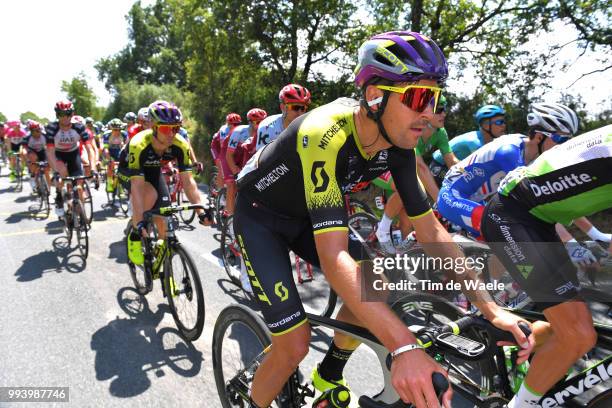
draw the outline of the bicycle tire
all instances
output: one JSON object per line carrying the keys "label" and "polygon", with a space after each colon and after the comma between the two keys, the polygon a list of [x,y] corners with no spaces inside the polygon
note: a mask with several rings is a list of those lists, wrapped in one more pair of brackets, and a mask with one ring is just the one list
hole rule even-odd
{"label": "bicycle tire", "polygon": [[376,236],[375,235],[379,220],[373,215],[369,213],[365,212],[359,212],[352,215],[348,217],[348,223],[351,227],[351,233],[355,232],[359,234],[362,239],[369,245],[372,246],[376,240]]}
{"label": "bicycle tire", "polygon": [[[223,408],[232,408],[244,406],[244,399],[237,395],[228,395],[224,366],[230,363],[239,364],[247,360],[249,365],[271,343],[271,337],[262,318],[244,305],[230,305],[222,310],[215,323],[213,334],[212,349],[213,371],[219,397]],[[224,342],[226,333],[233,323],[241,324],[253,335],[251,341],[240,344],[240,351],[248,352],[250,358],[233,358],[226,361],[223,357],[223,351],[232,345],[228,342]],[[281,392],[275,401],[276,407],[287,408],[294,406],[291,402],[293,398],[289,390],[289,386],[286,383]],[[241,367],[231,374],[233,376],[247,367]],[[242,333],[229,333],[234,336],[240,336]],[[255,347],[254,351],[246,349],[250,347]]]}
{"label": "bicycle tire", "polygon": [[93,199],[89,185],[89,183],[86,179],[83,184],[83,190],[84,197],[83,202],[83,206],[88,227],[91,225],[93,218]]}
{"label": "bicycle tire", "polygon": [[[135,287],[137,291],[140,295],[145,295],[151,292],[153,284],[151,274],[147,270],[145,265],[136,265],[130,261],[128,255],[128,260],[127,262],[131,277]],[[133,229],[131,222],[128,228],[124,237],[126,254],[129,254],[128,247],[128,240],[131,233]],[[146,244],[142,238],[143,244],[144,246]]]}
{"label": "bicycle tire", "polygon": [[[193,221],[195,217],[196,213],[195,209],[190,210],[178,212],[181,219],[185,224],[190,225]],[[186,204],[188,205],[191,204],[183,188],[181,188],[177,193],[177,205]]]}
{"label": "bicycle tire", "polygon": [[44,176],[39,175],[38,178],[39,205],[39,213],[44,213],[46,218],[48,218],[50,214],[50,196],[49,187]]}
{"label": "bicycle tire", "polygon": [[240,253],[240,249],[237,245],[233,230],[233,216],[229,216],[222,225],[222,230],[220,242],[220,247],[224,269],[231,282],[242,289],[241,281],[240,283],[241,256],[236,256],[235,251]]}
{"label": "bicycle tire", "polygon": [[71,211],[66,211],[63,218],[64,220],[64,224],[63,228],[67,238],[68,243],[68,247],[70,247],[72,239],[73,232],[72,213]]}
{"label": "bicycle tire", "polygon": [[[203,331],[205,316],[204,294],[198,271],[190,255],[180,243],[176,243],[172,247],[165,261],[164,270],[164,284],[168,301],[173,317],[181,335],[190,342],[198,339]],[[192,302],[194,293],[196,297],[196,318],[193,327],[188,327],[180,317],[177,310],[176,297],[182,295],[181,298]],[[176,272],[173,267],[172,259],[175,255],[179,257],[184,270],[188,270],[188,275],[183,276],[178,283],[175,277]],[[175,287],[179,283],[180,288]]]}
{"label": "bicycle tire", "polygon": [[[417,311],[424,315],[425,321],[422,325],[425,326],[432,323],[432,316],[426,314],[436,312],[446,320],[453,321],[465,315],[465,312],[454,304],[439,296],[426,293],[411,293],[394,302],[391,306],[392,310],[396,313],[405,324],[409,326],[412,322],[407,319],[407,313]],[[451,361],[452,369],[448,371],[449,377],[454,381],[462,383],[464,387],[471,388],[475,395],[480,395],[482,390],[486,390],[492,394],[494,393],[496,370],[492,355],[491,357],[475,361],[469,362],[468,367],[465,371],[460,374],[458,372],[458,364]],[[462,336],[476,338],[480,341],[487,341],[482,335],[482,333],[476,330],[471,330],[466,333],[462,333]],[[478,385],[475,386],[465,381],[465,376]],[[417,313],[414,317],[418,320],[420,318]],[[458,361],[462,361],[459,357]]]}
{"label": "bicycle tire", "polygon": [[590,400],[586,406],[588,408],[607,408],[612,406],[612,389],[608,389],[594,397],[594,398]]}
{"label": "bicycle tire", "polygon": [[87,260],[89,247],[88,244],[88,230],[84,210],[79,203],[79,205],[74,213],[73,222],[76,233],[77,239],[77,246],[82,256]]}
{"label": "bicycle tire", "polygon": [[[312,281],[304,281],[300,284],[296,278],[296,285],[298,293],[307,312],[330,318],[335,310],[337,302],[337,295],[333,289],[325,279],[321,271],[313,272],[313,277]],[[303,277],[302,264],[307,270],[308,264],[306,260],[301,259],[299,265]],[[320,277],[323,281],[315,287],[311,287],[311,284],[317,280],[316,277]],[[323,293],[325,300],[323,303],[316,298],[322,299],[321,290],[317,290],[322,286]],[[293,268],[297,276],[298,273],[297,269],[298,265],[297,262],[291,261],[294,262]]]}

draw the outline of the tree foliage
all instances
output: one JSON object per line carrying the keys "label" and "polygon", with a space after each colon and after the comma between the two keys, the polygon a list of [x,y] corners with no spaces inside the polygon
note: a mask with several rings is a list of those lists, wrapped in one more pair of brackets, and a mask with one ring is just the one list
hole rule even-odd
{"label": "tree foliage", "polygon": [[0,113],[0,122],[6,122],[8,120],[6,116],[1,112]]}
{"label": "tree foliage", "polygon": [[28,111],[26,112],[25,112],[20,115],[20,119],[22,123],[26,123],[29,120],[33,120],[42,124],[46,125],[49,121],[49,119],[43,117],[39,117],[38,115],[33,112],[29,111]]}
{"label": "tree foliage", "polygon": [[[126,16],[129,26],[129,44],[118,53],[101,59],[96,66],[100,78],[115,97],[106,114],[106,119],[136,110],[161,97],[177,102],[192,119],[191,125],[196,134],[195,142],[200,154],[208,152],[205,146],[228,112],[237,112],[244,117],[251,107],[260,107],[272,114],[278,112],[278,92],[283,85],[293,82],[301,83],[312,91],[314,106],[326,103],[338,97],[356,95],[352,77],[358,46],[373,33],[397,29],[410,29],[421,32],[434,38],[448,57],[453,81],[479,82],[475,95],[460,95],[453,88],[448,91],[451,110],[447,124],[450,136],[474,129],[473,112],[484,103],[498,103],[508,111],[509,130],[524,131],[524,119],[529,103],[541,97],[550,86],[549,79],[554,65],[545,63],[568,44],[577,44],[580,50],[601,50],[603,70],[608,69],[611,37],[609,25],[611,10],[604,0],[498,0],[493,2],[476,0],[354,0],[159,0],[146,7],[137,1]],[[540,34],[553,31],[559,22],[576,30],[576,38],[566,44],[553,44],[547,49],[537,49],[531,44]],[[596,120],[606,121],[610,116],[609,112]]]}
{"label": "tree foliage", "polygon": [[68,99],[73,102],[76,114],[80,115],[84,117],[90,116],[100,120],[105,109],[97,106],[97,98],[92,88],[90,87],[84,74],[80,73],[69,81],[62,81],[61,90],[66,93]]}

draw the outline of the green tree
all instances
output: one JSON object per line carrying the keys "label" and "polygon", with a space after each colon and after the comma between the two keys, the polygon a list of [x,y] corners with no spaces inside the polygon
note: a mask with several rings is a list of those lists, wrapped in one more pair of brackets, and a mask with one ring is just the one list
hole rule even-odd
{"label": "green tree", "polygon": [[28,111],[26,112],[25,112],[20,115],[20,119],[22,123],[26,123],[28,119],[29,120],[33,120],[42,124],[47,124],[49,121],[49,119],[40,117],[36,114],[34,112]]}
{"label": "green tree", "polygon": [[93,116],[97,113],[96,106],[97,98],[94,92],[88,83],[83,73],[81,73],[69,81],[62,81],[61,90],[66,93],[68,99],[72,101],[74,105],[76,114],[83,116]]}
{"label": "green tree", "polygon": [[6,122],[8,120],[6,116],[1,112],[0,113],[0,122]]}

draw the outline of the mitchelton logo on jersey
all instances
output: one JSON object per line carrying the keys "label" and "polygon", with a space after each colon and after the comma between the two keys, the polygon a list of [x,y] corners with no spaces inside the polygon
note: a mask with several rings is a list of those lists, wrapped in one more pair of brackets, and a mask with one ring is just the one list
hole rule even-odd
{"label": "mitchelton logo on jersey", "polygon": [[540,186],[531,182],[530,187],[536,197],[539,197],[543,195],[550,195],[591,182],[596,179],[585,173],[577,175],[573,173],[572,174],[559,177],[557,181],[548,181]]}

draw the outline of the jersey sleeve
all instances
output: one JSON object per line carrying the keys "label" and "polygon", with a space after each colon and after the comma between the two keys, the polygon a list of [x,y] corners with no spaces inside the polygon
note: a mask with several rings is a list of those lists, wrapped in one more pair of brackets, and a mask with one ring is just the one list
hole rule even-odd
{"label": "jersey sleeve", "polygon": [[389,159],[389,167],[397,189],[407,214],[411,218],[418,218],[426,214],[431,211],[426,194],[417,175],[416,156],[414,149],[407,150],[394,148],[389,150],[390,154]]}
{"label": "jersey sleeve", "polygon": [[[320,129],[318,124],[311,124],[307,126],[302,122],[304,129],[300,128],[297,137],[297,151],[301,162],[303,175],[305,198],[307,208],[315,235],[332,231],[348,231],[347,212],[345,208],[342,192],[336,177],[336,166],[338,153],[346,140],[346,136],[340,133],[330,140],[322,140],[327,128]],[[305,147],[302,141],[304,137],[310,139]]]}
{"label": "jersey sleeve", "polygon": [[53,123],[49,123],[45,128],[45,135],[47,146],[48,147],[55,147],[55,139],[54,139],[57,132],[57,128],[55,127]]}
{"label": "jersey sleeve", "polygon": [[502,145],[496,152],[495,155],[495,162],[499,167],[501,169],[508,173],[516,168],[524,165],[524,161],[522,153],[520,147],[516,145],[512,144]]}
{"label": "jersey sleeve", "polygon": [[87,128],[83,125],[78,123],[74,123],[76,124],[73,124],[73,129],[75,129],[79,135],[81,139],[82,142],[87,143],[91,141],[90,136],[86,129]]}
{"label": "jersey sleeve", "polygon": [[437,146],[439,149],[442,155],[445,155],[452,152],[449,142],[448,134],[445,128],[440,128],[439,130],[438,128]]}
{"label": "jersey sleeve", "polygon": [[140,143],[129,143],[128,146],[127,158],[130,177],[145,177],[144,170],[141,164],[141,157],[143,153],[142,147]]}

